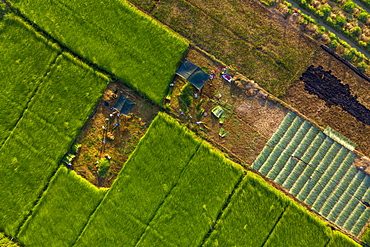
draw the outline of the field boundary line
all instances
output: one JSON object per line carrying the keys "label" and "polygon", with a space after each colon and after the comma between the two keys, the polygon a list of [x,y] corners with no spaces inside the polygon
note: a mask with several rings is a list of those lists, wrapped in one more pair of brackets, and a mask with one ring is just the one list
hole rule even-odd
{"label": "field boundary line", "polygon": [[53,36],[43,29],[37,24],[32,21],[21,12],[18,8],[14,7],[6,0],[0,0],[1,1],[9,8],[11,12],[12,12],[19,17],[26,23],[31,26],[34,30],[34,32],[38,33],[45,38],[53,43],[54,43],[58,44],[62,51],[71,54],[73,57],[95,70],[110,78],[112,80],[117,80],[116,76],[112,73],[99,66],[99,65],[82,56],[76,52],[75,52],[62,42],[53,37]]}
{"label": "field boundary line", "polygon": [[235,184],[233,189],[226,199],[226,201],[225,201],[214,222],[207,233],[204,236],[200,245],[198,246],[204,246],[204,245],[207,240],[211,235],[219,223],[219,221],[230,204],[232,199],[235,194],[236,190],[238,190],[248,173],[249,172],[243,171],[243,173],[239,178],[239,179]]}
{"label": "field boundary line", "polygon": [[335,58],[344,64],[358,75],[364,79],[368,82],[370,82],[370,77],[364,73],[352,64],[350,62],[339,55],[333,50],[328,47],[329,46],[324,45],[320,45],[321,48]]}
{"label": "field boundary line", "polygon": [[[81,229],[80,233],[77,236],[74,242],[70,245],[71,247],[75,246],[75,245],[80,238],[83,234],[88,225],[93,217],[95,213],[101,205],[102,203],[105,199],[111,190],[110,191],[111,186],[105,193],[101,200],[100,201],[95,208],[90,214],[85,224]],[[99,188],[95,186],[95,188]],[[78,175],[78,176],[82,177],[79,175]]]}
{"label": "field boundary line", "polygon": [[329,238],[323,247],[327,247],[332,239],[332,237],[329,237]]}
{"label": "field boundary line", "polygon": [[16,231],[15,236],[16,239],[19,239],[19,234],[21,230],[26,223],[27,221],[31,219],[34,211],[39,204],[44,195],[44,194],[48,189],[50,185],[50,184],[54,179],[56,176],[57,171],[60,169],[60,165],[56,167],[56,168],[50,176],[47,183],[46,183],[44,187],[37,198],[33,203],[33,205],[32,207],[19,225]]}
{"label": "field boundary line", "polygon": [[193,158],[198,152],[202,144],[200,141],[196,149],[186,164],[182,169],[179,174],[175,183],[166,195],[162,202],[161,202],[155,211],[153,215],[149,220],[146,227],[142,233],[138,238],[134,246],[135,247],[137,246],[147,231],[148,227],[149,229],[150,224],[153,220],[162,206],[166,201],[168,197],[176,186],[177,186],[183,174],[188,167],[190,163]]}
{"label": "field boundary line", "polygon": [[284,207],[284,209],[280,215],[272,228],[262,244],[261,247],[265,246],[266,243],[275,229],[277,225],[280,221],[287,209],[290,205],[293,202],[289,203]]}
{"label": "field boundary line", "polygon": [[[32,95],[27,103],[27,104],[22,113],[22,114],[15,124],[13,129],[7,138],[3,143],[0,148],[1,152],[5,144],[13,133],[17,127],[20,121],[22,120],[25,113],[28,109],[29,108],[32,101],[36,96],[36,95],[44,81],[49,75],[58,62],[58,59],[62,56],[62,52],[60,51],[50,63],[47,68],[44,74],[39,80],[40,81],[32,93]],[[43,195],[44,191],[46,191],[51,181],[59,168],[58,166],[51,175],[47,181],[47,182],[42,190],[32,205],[33,205],[27,214],[19,225],[15,233],[15,235],[18,239],[18,235],[21,229],[29,218],[31,217],[33,212],[35,208],[39,203]]]}
{"label": "field boundary line", "polygon": [[35,82],[39,81],[38,82],[36,86],[31,93],[31,95],[28,100],[21,114],[18,119],[15,123],[12,129],[9,134],[5,139],[0,145],[0,153],[9,139],[13,134],[19,123],[23,118],[24,115],[28,110],[30,106],[32,101],[35,97],[37,93],[40,89],[42,87],[40,87],[44,82],[44,81],[48,76],[56,64],[57,64],[58,58],[62,56],[62,52],[57,52],[57,54],[54,59],[50,62],[45,70],[45,73],[40,77],[35,79]]}

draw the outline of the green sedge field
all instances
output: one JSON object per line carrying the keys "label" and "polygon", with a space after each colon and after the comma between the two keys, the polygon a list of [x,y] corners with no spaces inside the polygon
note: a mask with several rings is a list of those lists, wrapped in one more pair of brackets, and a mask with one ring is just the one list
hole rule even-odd
{"label": "green sedge field", "polygon": [[[9,238],[25,246],[321,246],[325,247],[359,246],[361,245],[274,187],[252,169],[246,169],[226,158],[224,154],[202,140],[175,119],[165,113],[158,114],[123,167],[111,188],[97,188],[71,170],[60,164],[94,109],[110,80],[119,79],[158,105],[162,105],[170,83],[188,48],[189,42],[137,9],[126,1],[46,1],[23,1],[11,0],[13,12],[1,3],[0,24],[1,81],[0,108],[0,233],[0,246],[16,246]],[[258,160],[265,158],[266,153],[262,153]],[[281,137],[277,133],[271,140]],[[263,169],[271,168],[271,162]]]}

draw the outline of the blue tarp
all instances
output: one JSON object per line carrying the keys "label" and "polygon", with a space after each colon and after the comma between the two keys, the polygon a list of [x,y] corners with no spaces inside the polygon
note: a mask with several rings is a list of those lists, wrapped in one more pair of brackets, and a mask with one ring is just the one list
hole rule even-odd
{"label": "blue tarp", "polygon": [[181,66],[175,73],[191,83],[192,84],[199,90],[203,89],[202,88],[209,79],[209,75],[206,73],[200,68],[187,60],[185,60]]}
{"label": "blue tarp", "polygon": [[135,103],[128,99],[122,94],[120,94],[118,99],[116,103],[113,108],[122,114],[127,115],[129,115],[132,109],[135,104]]}

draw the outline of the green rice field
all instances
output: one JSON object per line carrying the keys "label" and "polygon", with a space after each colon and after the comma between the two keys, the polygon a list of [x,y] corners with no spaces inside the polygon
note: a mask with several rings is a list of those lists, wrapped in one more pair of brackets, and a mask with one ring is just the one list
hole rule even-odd
{"label": "green rice field", "polygon": [[[17,246],[11,238],[25,246],[237,246],[320,246],[324,247],[361,246],[270,185],[260,176],[233,162],[167,114],[161,112],[157,115],[109,189],[98,189],[78,175],[60,164],[92,112],[109,81],[117,78],[160,105],[176,70],[188,47],[188,42],[137,9],[126,1],[67,1],[63,0],[31,1],[10,0],[11,5],[21,17],[9,12],[0,3],[0,66],[1,83],[0,106],[0,189],[0,246]],[[355,198],[370,201],[369,178],[351,166],[355,157],[353,153],[295,115],[289,113],[253,165],[260,173],[276,181],[323,216],[355,235],[359,234],[370,215],[370,211]],[[43,36],[26,22],[32,22],[48,34]],[[108,71],[109,77],[96,69]],[[52,37],[61,44],[54,44]]]}
{"label": "green rice field", "polygon": [[[153,121],[147,132],[127,162],[114,183],[105,196],[105,191],[96,189],[80,178],[72,171],[62,168],[54,175],[47,190],[43,194],[39,202],[19,233],[19,240],[27,246],[71,246],[94,246],[94,243],[102,243],[106,246],[116,246],[123,242],[127,246],[175,246],[179,245],[194,246],[227,246],[231,245],[258,246],[264,244],[270,246],[283,246],[287,242],[294,246],[310,246],[317,242],[319,247],[332,242],[332,246],[340,246],[335,243],[348,243],[348,246],[360,246],[342,234],[332,230],[321,220],[272,187],[259,176],[250,172],[243,171],[241,167],[228,160],[220,153],[196,137],[174,119],[161,112]],[[42,228],[46,225],[55,225],[51,228]]]}
{"label": "green rice field", "polygon": [[21,1],[15,0],[9,2],[25,16],[61,43],[82,57],[104,69],[152,100],[157,104],[162,105],[165,94],[178,66],[188,47],[187,41],[143,13],[126,1],[115,0],[105,1],[96,1],[92,0],[84,1],[59,1],[55,0],[39,1]]}
{"label": "green rice field", "polygon": [[339,246],[359,246],[358,244],[343,234],[337,231],[330,230],[327,224],[287,197],[282,193],[273,188],[259,176],[249,172],[237,190],[229,205],[220,219],[214,230],[204,245],[208,247],[213,246]]}
{"label": "green rice field", "polygon": [[27,246],[71,246],[76,239],[88,220],[90,216],[102,199],[105,194],[106,189],[98,189],[79,176],[75,172],[61,166],[53,177],[48,188],[44,193],[40,201],[32,213],[32,215],[23,226],[17,238]]}
{"label": "green rice field", "polygon": [[351,151],[324,134],[310,124],[294,114],[289,113],[285,118],[279,128],[267,143],[267,145],[253,164],[252,167],[261,173],[284,187],[293,195],[310,206],[315,211],[341,227],[355,235],[359,235],[370,217],[370,210],[361,200],[366,202],[370,201],[370,177],[363,172],[351,166],[357,156]]}
{"label": "green rice field", "polygon": [[[121,243],[130,246],[260,246],[264,244],[270,246],[325,246],[328,242],[333,246],[341,246],[336,243],[348,243],[348,246],[360,246],[341,233],[332,230],[321,220],[274,188],[257,175],[250,172],[247,173],[205,144],[196,142],[196,138],[172,119],[164,114],[159,114],[144,137],[104,199],[91,218],[85,229],[77,241],[75,246],[90,246],[95,242],[103,242],[108,246],[115,246]],[[161,148],[174,146],[175,139],[183,153],[169,150],[165,153]],[[179,167],[173,166],[171,162],[161,162],[164,158],[178,163],[180,157]],[[167,133],[173,133],[170,138]],[[151,179],[147,179],[150,173]]]}
{"label": "green rice field", "polygon": [[[236,183],[242,175],[241,169],[232,164],[199,140],[183,128],[173,119],[161,114],[157,117],[115,181],[101,205],[96,211],[76,245],[81,246],[90,246],[95,242],[102,241],[111,247],[123,242],[129,245],[151,245],[152,241],[167,245],[174,241],[191,246],[198,245],[218,214],[220,209]],[[163,237],[158,238],[158,234]]]}
{"label": "green rice field", "polygon": [[[10,15],[5,18],[4,32],[1,36],[3,49],[11,47],[8,53],[14,55],[8,57],[7,63],[18,63],[10,59],[19,58],[19,70],[26,70],[39,60],[45,59],[48,63],[43,62],[44,69],[38,68],[30,69],[31,83],[27,83],[30,78],[24,72],[23,79],[21,73],[14,78],[20,81],[19,86],[13,87],[16,83],[12,80],[7,80],[8,76],[1,77],[2,88],[6,88],[6,97],[1,97],[2,102],[12,102],[3,106],[11,109],[11,104],[15,105],[17,110],[10,118],[11,126],[2,121],[0,125],[6,131],[5,138],[0,147],[0,172],[5,179],[0,179],[0,188],[8,188],[0,192],[1,199],[0,204],[0,228],[7,234],[14,236],[25,217],[57,168],[59,162],[66,152],[88,117],[107,84],[108,80],[66,54],[61,54],[58,49],[47,48],[47,43],[19,19]],[[24,44],[46,50],[40,51],[29,48],[29,52],[19,54],[25,49]]]}
{"label": "green rice field", "polygon": [[19,18],[9,14],[5,16],[0,27],[1,32],[0,39],[0,52],[1,56],[0,63],[0,77],[1,83],[0,106],[0,114],[1,118],[0,125],[0,147],[10,134],[13,128],[17,123],[29,101],[38,87],[44,74],[50,69],[49,67],[60,53],[57,47],[49,45],[46,39],[29,30],[29,27],[22,22]]}

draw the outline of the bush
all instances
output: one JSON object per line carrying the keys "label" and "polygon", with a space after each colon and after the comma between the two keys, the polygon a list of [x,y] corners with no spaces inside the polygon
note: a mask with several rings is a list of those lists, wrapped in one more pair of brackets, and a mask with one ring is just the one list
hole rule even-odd
{"label": "bush", "polygon": [[364,23],[366,22],[369,15],[366,11],[362,12],[361,12],[358,17],[359,20]]}
{"label": "bush", "polygon": [[357,67],[359,70],[364,72],[366,70],[367,66],[368,65],[364,62],[360,62],[357,66]]}
{"label": "bush", "polygon": [[79,149],[81,146],[81,144],[76,142],[76,143],[73,144],[71,148],[71,152],[75,154],[77,154],[79,150]]}
{"label": "bush", "polygon": [[193,92],[194,88],[192,84],[188,83],[181,89],[181,92],[179,98],[179,104],[181,108],[182,108],[184,112],[187,112],[188,110],[188,106],[189,108],[192,103],[193,97]]}
{"label": "bush", "polygon": [[330,48],[335,49],[339,44],[339,42],[335,39],[330,41],[332,42],[329,44],[329,46]]}
{"label": "bush", "polygon": [[321,9],[321,13],[322,11],[324,16],[326,19],[330,14],[332,10],[330,6],[326,5],[323,5]]}
{"label": "bush", "polygon": [[361,33],[362,31],[360,27],[358,26],[355,27],[350,31],[352,36],[354,37],[358,37]]}
{"label": "bush", "polygon": [[338,15],[337,15],[335,19],[335,21],[338,26],[342,26],[346,23],[347,19],[345,17]]}
{"label": "bush", "polygon": [[104,178],[104,176],[105,178],[108,172],[110,167],[110,163],[108,159],[104,158],[98,161],[98,166],[97,164],[98,170],[97,172],[99,176]]}
{"label": "bush", "polygon": [[349,13],[352,13],[354,8],[356,7],[356,4],[350,0],[346,2],[343,6],[343,10]]}

